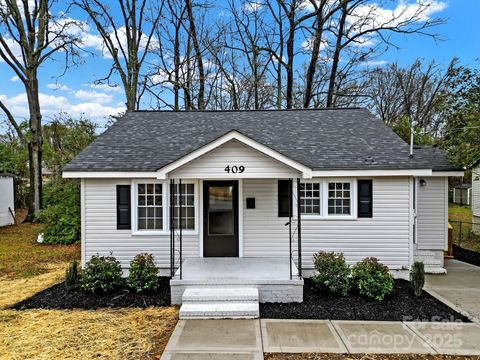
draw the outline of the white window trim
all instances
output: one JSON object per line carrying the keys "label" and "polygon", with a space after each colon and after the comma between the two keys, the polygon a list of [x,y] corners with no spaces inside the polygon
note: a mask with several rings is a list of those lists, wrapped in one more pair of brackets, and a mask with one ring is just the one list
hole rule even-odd
{"label": "white window trim", "polygon": [[[354,220],[358,219],[357,204],[357,178],[327,178],[317,179],[308,179],[300,181],[303,183],[319,183],[321,196],[320,201],[320,214],[301,214],[301,218],[307,220],[311,219],[320,220]],[[350,183],[350,200],[351,214],[347,215],[333,214],[328,214],[328,182],[341,182]],[[300,202],[300,199],[296,200]]]}
{"label": "white window trim", "polygon": [[[170,180],[142,179],[132,179],[131,184],[132,189],[131,193],[132,215],[131,221],[132,223],[132,235],[145,235],[149,236],[170,235]],[[138,227],[137,211],[138,207],[138,184],[162,184],[162,197],[163,229],[159,230],[155,229],[151,230],[146,229],[139,230]],[[199,198],[198,181],[194,180],[182,180],[182,184],[194,184],[195,221],[193,230],[182,229],[182,235],[199,235]]]}

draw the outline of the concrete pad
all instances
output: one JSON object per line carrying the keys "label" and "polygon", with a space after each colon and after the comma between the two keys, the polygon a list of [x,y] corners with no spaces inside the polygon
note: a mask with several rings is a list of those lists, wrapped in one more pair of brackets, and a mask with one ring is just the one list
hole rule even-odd
{"label": "concrete pad", "polygon": [[162,360],[263,360],[263,354],[258,352],[242,353],[230,353],[232,352],[224,353],[209,353],[187,352],[167,352],[162,355]]}
{"label": "concrete pad", "polygon": [[350,353],[425,353],[435,353],[434,349],[432,348],[421,338],[408,327],[400,322],[364,321],[332,321],[333,325],[338,332],[342,340]]}
{"label": "concrete pad", "polygon": [[442,354],[455,355],[480,355],[480,326],[474,323],[458,323],[460,322],[444,323],[440,322],[436,323],[406,322],[405,324],[426,341],[438,352]]}
{"label": "concrete pad", "polygon": [[286,320],[262,319],[261,324],[263,344],[264,352],[306,353],[308,352],[335,353],[346,353],[347,350],[337,333],[329,321],[325,320]]}
{"label": "concrete pad", "polygon": [[475,299],[480,299],[480,267],[454,260],[448,260],[444,263],[447,270],[447,275],[427,275],[426,278],[425,290],[429,292],[435,297],[447,305],[464,314],[474,321],[480,322],[480,302]]}
{"label": "concrete pad", "polygon": [[180,320],[177,325],[162,356],[162,360],[169,359],[215,359],[232,358],[229,354],[237,354],[238,360],[257,359],[262,359],[263,354],[262,349],[260,325],[259,320]]}

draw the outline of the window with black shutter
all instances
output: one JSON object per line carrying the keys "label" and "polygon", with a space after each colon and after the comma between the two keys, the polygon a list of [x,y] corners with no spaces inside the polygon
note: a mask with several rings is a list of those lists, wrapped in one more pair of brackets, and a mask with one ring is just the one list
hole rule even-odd
{"label": "window with black shutter", "polygon": [[358,218],[369,218],[373,217],[373,184],[372,180],[358,180]]}
{"label": "window with black shutter", "polygon": [[290,180],[278,180],[278,217],[289,217],[292,210],[292,205],[290,201]]}
{"label": "window with black shutter", "polygon": [[117,191],[117,229],[125,230],[126,229],[131,229],[131,200],[130,193],[131,189],[130,185],[117,185],[116,189]]}

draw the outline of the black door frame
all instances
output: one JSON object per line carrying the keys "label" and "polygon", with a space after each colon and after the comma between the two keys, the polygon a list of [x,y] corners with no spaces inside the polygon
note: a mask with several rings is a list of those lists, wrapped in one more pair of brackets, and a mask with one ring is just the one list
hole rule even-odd
{"label": "black door frame", "polygon": [[[207,181],[203,181],[202,189],[203,199],[202,203],[203,209],[202,213],[203,219],[203,257],[239,257],[240,252],[239,233],[239,180],[209,180]],[[208,238],[213,235],[208,235],[208,186],[233,186],[233,200],[232,198],[234,213],[234,239],[236,243],[236,251],[234,255],[219,255],[221,256],[213,255],[208,255],[206,249]]]}

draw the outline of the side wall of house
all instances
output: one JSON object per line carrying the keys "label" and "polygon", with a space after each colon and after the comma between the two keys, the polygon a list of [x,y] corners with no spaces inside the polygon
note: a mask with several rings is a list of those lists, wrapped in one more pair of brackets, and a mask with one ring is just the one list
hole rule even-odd
{"label": "side wall of house", "polygon": [[480,234],[480,165],[479,165],[472,169],[472,214],[473,212],[472,222],[479,225],[473,225],[473,231],[478,234]]}
{"label": "side wall of house", "polygon": [[[342,252],[349,263],[354,263],[368,256],[374,256],[378,258],[392,269],[400,269],[409,267],[411,225],[410,196],[411,182],[408,177],[381,177],[373,179],[373,218],[345,219],[339,220],[306,218],[302,219],[302,262],[305,269],[313,269],[312,255],[320,250]],[[244,180],[243,202],[248,197],[256,197],[256,209],[244,209],[244,256],[289,256],[289,247],[288,228],[285,224],[289,218],[278,218],[277,191],[277,180]],[[293,245],[296,259],[297,240]],[[295,220],[292,225],[295,232],[296,226]]]}
{"label": "side wall of house", "polygon": [[428,272],[444,272],[443,265],[443,251],[448,247],[448,234],[447,230],[448,224],[448,178],[444,177],[425,177],[417,179],[417,200],[416,243],[414,255],[414,260],[423,261]]}
{"label": "side wall of house", "polygon": [[[98,254],[107,255],[111,253],[121,262],[122,268],[128,269],[130,262],[136,254],[147,252],[153,254],[157,262],[157,266],[163,269],[163,274],[170,268],[170,239],[168,234],[160,235],[133,235],[131,230],[117,230],[116,225],[116,185],[125,184],[131,184],[131,180],[113,179],[84,179],[84,207],[83,211],[85,220],[84,242],[83,246],[85,261],[89,260],[91,256]],[[183,257],[198,257],[199,251],[199,235],[183,235]]]}
{"label": "side wall of house", "polygon": [[14,223],[13,219],[9,211],[9,206],[14,212],[14,192],[13,177],[0,177],[0,226],[4,226],[9,225]]}

